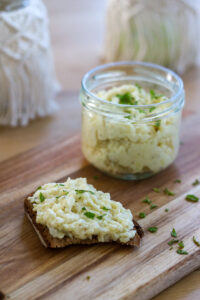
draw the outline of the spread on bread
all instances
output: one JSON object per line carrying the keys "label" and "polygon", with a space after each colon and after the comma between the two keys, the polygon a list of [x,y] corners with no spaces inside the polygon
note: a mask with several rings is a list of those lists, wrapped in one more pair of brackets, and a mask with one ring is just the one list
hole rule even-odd
{"label": "spread on bread", "polygon": [[132,215],[130,210],[123,207],[121,203],[110,199],[110,194],[98,191],[92,185],[88,184],[85,178],[72,179],[68,178],[66,182],[62,183],[51,183],[45,184],[38,188],[32,196],[27,197],[31,204],[36,215],[36,223],[43,225],[47,227],[51,236],[58,239],[63,239],[65,236],[71,239],[92,240],[94,236],[96,237],[98,242],[102,242],[117,241],[121,243],[126,243],[135,237],[137,231],[135,227]]}

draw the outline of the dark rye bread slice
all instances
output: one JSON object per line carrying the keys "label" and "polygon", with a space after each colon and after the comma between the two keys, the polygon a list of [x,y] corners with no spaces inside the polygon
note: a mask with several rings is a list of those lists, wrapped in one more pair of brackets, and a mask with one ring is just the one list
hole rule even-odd
{"label": "dark rye bread slice", "polygon": [[[91,240],[89,239],[85,239],[83,240],[75,238],[72,239],[66,236],[62,239],[56,238],[51,235],[47,226],[37,223],[36,222],[36,213],[33,209],[33,205],[28,199],[28,197],[32,196],[32,194],[26,198],[24,202],[24,206],[25,212],[29,220],[33,226],[40,239],[40,240],[45,247],[54,248],[60,248],[76,244],[95,244],[100,243],[95,235]],[[143,236],[144,234],[143,230],[137,222],[133,219],[134,225],[137,232],[133,239],[132,239],[126,243],[122,243],[119,241],[115,241],[118,243],[124,245],[135,246],[139,246],[140,244],[140,240]]]}

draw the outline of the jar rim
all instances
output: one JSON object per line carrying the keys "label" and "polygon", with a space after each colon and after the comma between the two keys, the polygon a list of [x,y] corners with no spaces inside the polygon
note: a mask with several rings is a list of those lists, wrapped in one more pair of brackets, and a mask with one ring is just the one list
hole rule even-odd
{"label": "jar rim", "polygon": [[[173,71],[165,67],[161,66],[160,65],[146,62],[128,61],[122,61],[118,62],[114,62],[101,65],[94,68],[88,71],[83,77],[81,82],[81,86],[83,90],[86,94],[92,98],[93,98],[99,102],[106,104],[109,104],[115,107],[138,108],[158,107],[159,105],[164,104],[170,103],[173,104],[177,101],[183,92],[184,87],[182,79]],[[105,70],[110,67],[114,67],[117,66],[142,66],[147,68],[153,68],[156,70],[166,72],[164,73],[169,74],[175,78],[178,84],[178,91],[174,92],[176,93],[166,100],[162,101],[162,102],[145,105],[139,105],[121,104],[110,102],[99,97],[94,93],[90,91],[87,87],[87,81],[91,75],[98,71]]]}

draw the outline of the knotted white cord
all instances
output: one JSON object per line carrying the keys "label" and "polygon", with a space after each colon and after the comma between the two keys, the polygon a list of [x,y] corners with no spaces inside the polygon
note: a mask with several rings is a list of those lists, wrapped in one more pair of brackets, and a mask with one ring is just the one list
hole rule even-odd
{"label": "knotted white cord", "polygon": [[120,60],[129,60],[148,61],[163,65],[182,73],[190,66],[199,63],[200,57],[200,0],[190,1],[192,0],[108,0],[107,11],[107,23],[103,53],[104,60],[108,62]]}
{"label": "knotted white cord", "polygon": [[30,119],[34,119],[37,116],[45,116],[54,112],[57,106],[55,99],[56,94],[59,90],[59,86],[56,80],[53,63],[48,26],[48,18],[46,9],[41,0],[30,0],[30,5],[24,8],[9,12],[0,12],[0,124],[15,126],[19,124],[23,125],[27,125]]}

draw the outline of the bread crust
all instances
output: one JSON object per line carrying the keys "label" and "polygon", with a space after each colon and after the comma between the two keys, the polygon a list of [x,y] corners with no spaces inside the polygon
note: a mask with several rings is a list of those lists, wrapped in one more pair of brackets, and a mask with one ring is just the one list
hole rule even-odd
{"label": "bread crust", "polygon": [[[101,243],[102,242],[99,242],[96,236],[93,236],[91,240],[89,239],[85,239],[83,240],[75,238],[72,239],[66,236],[62,239],[56,238],[51,235],[47,226],[40,224],[36,222],[36,214],[37,214],[33,209],[33,204],[27,199],[35,193],[32,193],[26,197],[24,201],[24,205],[25,213],[35,230],[43,245],[47,248],[60,248],[76,244],[83,244],[85,245]],[[131,240],[126,243],[123,243],[119,241],[115,241],[121,245],[136,246],[138,247],[140,245],[140,241],[144,234],[143,230],[139,224],[133,219],[134,227],[135,225],[136,232],[135,236]],[[114,241],[110,241],[110,242],[114,242]]]}

